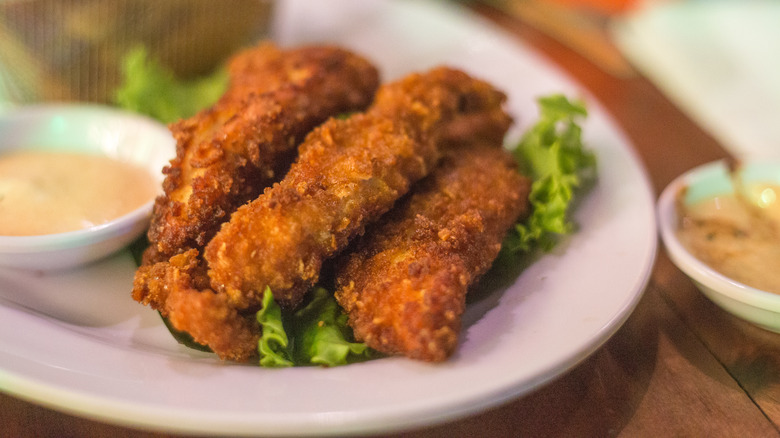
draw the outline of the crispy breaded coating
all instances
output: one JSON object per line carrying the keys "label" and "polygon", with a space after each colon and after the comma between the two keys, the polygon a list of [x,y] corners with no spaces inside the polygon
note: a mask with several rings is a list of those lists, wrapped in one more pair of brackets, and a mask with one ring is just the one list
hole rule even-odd
{"label": "crispy breaded coating", "polygon": [[147,278],[136,277],[136,282],[140,282],[137,288],[150,287],[154,292],[165,296],[157,296],[145,295],[146,304],[150,304],[178,330],[189,333],[197,343],[209,346],[219,357],[225,360],[245,361],[257,355],[257,346],[261,331],[252,313],[244,315],[239,313],[228,301],[226,295],[217,293],[207,289],[208,280],[197,250],[192,249],[181,254],[175,255],[168,261],[154,264],[145,272],[151,276]]}
{"label": "crispy breaded coating", "polygon": [[171,124],[170,128],[177,142],[177,155],[165,169],[164,195],[157,199],[148,236],[152,247],[146,256],[147,262],[161,261],[190,248],[202,248],[236,208],[259,195],[265,187],[280,179],[292,161],[298,144],[312,128],[332,116],[365,108],[371,101],[378,84],[378,72],[368,61],[343,49],[332,47],[307,47],[284,51],[266,43],[237,54],[229,64],[230,87],[215,105],[188,119]]}
{"label": "crispy breaded coating", "polygon": [[224,293],[211,291],[205,265],[199,253],[221,225],[236,208],[259,195],[264,188],[280,178],[292,162],[298,144],[312,128],[332,116],[365,108],[371,102],[378,84],[378,71],[364,59],[343,49],[332,47],[307,47],[285,51],[266,43],[234,55],[229,64],[230,87],[216,104],[191,118],[172,124],[170,128],[177,142],[177,155],[165,169],[164,194],[156,200],[148,236],[150,242],[134,280],[132,295],[134,299],[159,311],[178,330],[188,332],[196,341],[207,345],[223,359],[245,360],[255,354],[260,330],[252,314],[240,314]]}
{"label": "crispy breaded coating", "polygon": [[381,352],[427,361],[443,361],[453,353],[457,345],[467,290],[491,265],[500,250],[502,240],[511,226],[528,212],[529,179],[520,175],[510,154],[493,142],[454,149],[444,157],[440,166],[428,177],[415,186],[413,193],[365,233],[352,250],[337,260],[335,297],[348,314],[356,339]]}
{"label": "crispy breaded coating", "polygon": [[293,308],[301,301],[305,293],[318,279],[322,263],[343,249],[352,238],[362,233],[365,226],[389,210],[397,199],[409,191],[411,185],[429,173],[440,157],[440,141],[459,121],[479,116],[488,124],[499,124],[503,134],[510,120],[501,107],[506,97],[486,83],[455,69],[439,68],[423,74],[413,74],[399,81],[380,87],[373,105],[367,112],[342,120],[330,120],[313,131],[299,148],[299,157],[281,182],[268,189],[256,200],[238,209],[207,246],[204,254],[208,264],[212,287],[228,294],[232,303],[239,309],[257,307],[266,287],[270,287],[277,302],[284,307]]}

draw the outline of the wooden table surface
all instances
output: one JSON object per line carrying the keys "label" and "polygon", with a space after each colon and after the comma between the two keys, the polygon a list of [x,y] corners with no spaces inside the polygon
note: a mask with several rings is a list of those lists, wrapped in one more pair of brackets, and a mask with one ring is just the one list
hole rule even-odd
{"label": "wooden table surface", "polygon": [[[514,437],[701,436],[780,437],[780,335],[766,332],[727,314],[700,294],[693,284],[671,263],[660,243],[657,258],[647,289],[631,317],[607,343],[577,367],[529,395],[477,415],[446,424],[396,435],[404,437]],[[486,7],[474,6],[475,10],[546,55],[596,96],[632,141],[650,175],[655,193],[659,193],[672,179],[690,167],[729,155],[717,142],[682,113],[649,82],[640,76],[618,79],[597,68],[593,63],[531,26]],[[40,407],[0,393],[0,437],[155,437],[168,436],[100,423]]]}

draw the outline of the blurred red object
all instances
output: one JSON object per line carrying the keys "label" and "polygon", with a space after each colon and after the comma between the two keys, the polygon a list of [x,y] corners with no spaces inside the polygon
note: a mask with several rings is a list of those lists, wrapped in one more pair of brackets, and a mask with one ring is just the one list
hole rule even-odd
{"label": "blurred red object", "polygon": [[614,18],[644,0],[491,0],[485,2],[503,13],[535,28],[555,39],[587,59],[604,71],[616,77],[628,79],[637,73],[613,43],[608,32],[609,23]]}
{"label": "blurred red object", "polygon": [[584,9],[589,9],[598,12],[610,15],[614,15],[622,13],[630,9],[633,5],[637,3],[637,0],[548,0],[569,7]]}

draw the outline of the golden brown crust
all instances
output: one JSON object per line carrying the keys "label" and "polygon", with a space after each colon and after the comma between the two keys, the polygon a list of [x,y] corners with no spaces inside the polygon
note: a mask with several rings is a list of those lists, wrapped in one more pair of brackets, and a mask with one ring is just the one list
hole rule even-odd
{"label": "golden brown crust", "polygon": [[[135,298],[155,308],[178,330],[190,334],[195,342],[209,346],[221,359],[228,360],[245,361],[257,355],[257,345],[261,332],[253,314],[245,315],[239,313],[228,301],[226,296],[207,289],[207,277],[197,250],[191,249],[166,261],[143,267],[139,270],[140,275],[136,276],[136,281],[141,281],[152,292]],[[141,286],[135,290],[141,291]]]}
{"label": "golden brown crust", "polygon": [[[268,178],[272,172],[268,159],[290,145],[282,140],[293,138],[287,126],[306,118],[298,112],[286,113],[288,106],[308,111],[303,101],[313,98],[295,87],[282,84],[272,91],[242,98],[252,81],[242,82],[247,71],[270,69],[276,48],[263,46],[267,58],[255,58],[248,52],[236,56],[230,66],[234,84],[215,107],[172,127],[178,141],[179,155],[168,170],[165,195],[153,226],[165,225],[149,234],[154,239],[135,278],[133,298],[160,311],[176,329],[190,333],[196,341],[209,346],[220,358],[243,361],[255,356],[260,329],[254,317],[267,285],[281,306],[296,307],[309,287],[317,281],[322,262],[342,250],[372,222],[377,220],[437,165],[442,154],[484,138],[496,151],[511,121],[502,108],[506,96],[489,85],[454,69],[438,68],[423,74],[414,74],[381,88],[370,110],[345,119],[330,119],[312,131],[299,148],[299,156],[285,178],[251,202],[236,209],[231,196],[244,197],[257,186],[251,168]],[[481,233],[490,227],[481,210],[457,213],[436,236],[447,245],[430,238],[425,250],[431,260],[421,259],[406,269],[410,279],[430,282],[430,288],[445,290],[431,296],[430,310],[447,309],[443,317],[458,320],[463,304],[455,291],[478,276],[491,262],[476,263],[465,246],[483,247]],[[439,225],[435,219],[448,216],[446,204],[431,217],[414,219],[422,237],[433,232]],[[445,328],[430,338],[441,344],[454,345],[449,324],[435,323]],[[310,77],[311,69],[304,68],[287,78]],[[409,308],[405,321],[413,321],[420,309]],[[231,217],[212,238],[214,227],[232,213]],[[484,182],[486,193],[504,188]],[[483,173],[493,165],[501,167],[495,160],[478,168]],[[226,117],[230,106],[241,109],[237,115]],[[486,259],[487,248],[473,257]],[[458,201],[455,205],[465,208],[470,204]],[[439,273],[425,278],[426,271]]]}
{"label": "golden brown crust", "polygon": [[362,233],[365,226],[389,210],[397,199],[407,193],[411,185],[426,175],[435,165],[440,155],[439,140],[462,120],[482,116],[503,135],[510,120],[503,112],[504,95],[487,84],[454,69],[438,68],[424,74],[413,74],[397,82],[380,87],[373,105],[366,113],[355,115],[345,120],[330,120],[312,132],[299,148],[300,154],[285,178],[254,201],[238,209],[207,246],[205,252],[213,288],[227,293],[235,306],[242,309],[256,307],[266,287],[270,287],[276,300],[281,306],[293,308],[301,301],[305,292],[317,281],[323,261],[341,251],[352,238]]}
{"label": "golden brown crust", "polygon": [[397,354],[427,361],[441,361],[450,356],[456,347],[467,290],[490,266],[497,255],[506,232],[529,209],[527,197],[531,182],[519,174],[509,153],[492,142],[455,149],[445,156],[441,165],[427,178],[415,187],[413,193],[365,233],[353,250],[337,261],[336,280],[336,298],[349,315],[349,322],[357,338],[376,350],[389,354]]}
{"label": "golden brown crust", "polygon": [[362,109],[370,103],[378,83],[378,72],[367,61],[342,49],[331,47],[306,47],[283,52],[268,43],[235,55],[230,64],[231,83],[228,90],[215,105],[188,119],[173,123],[170,128],[177,142],[177,156],[165,170],[164,194],[156,201],[149,236],[157,262],[189,248],[202,248],[238,206],[258,196],[266,186],[281,178],[294,157],[296,146],[312,128],[332,116],[345,112]]}
{"label": "golden brown crust", "polygon": [[206,268],[199,252],[238,206],[256,197],[287,170],[298,144],[313,127],[330,117],[344,112],[362,109],[371,102],[378,83],[378,71],[363,58],[336,47],[306,47],[282,52],[271,44],[262,44],[233,56],[229,66],[231,81],[229,88],[216,104],[191,118],[172,124],[170,128],[177,142],[177,157],[165,168],[164,195],[156,200],[148,236],[151,244],[144,253],[142,264],[135,276],[132,295],[134,299],[161,312],[176,329],[190,333],[196,341],[207,345],[223,359],[246,360],[256,352],[259,329],[253,317],[241,314],[223,293],[210,290]]}

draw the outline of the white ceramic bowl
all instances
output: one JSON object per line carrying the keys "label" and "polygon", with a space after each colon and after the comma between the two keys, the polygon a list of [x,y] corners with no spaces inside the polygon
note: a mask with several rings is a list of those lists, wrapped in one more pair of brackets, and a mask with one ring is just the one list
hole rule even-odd
{"label": "white ceramic bowl", "polygon": [[[658,209],[660,233],[668,254],[677,267],[690,277],[705,296],[725,310],[741,318],[771,331],[780,332],[780,295],[760,290],[733,280],[721,274],[696,258],[680,243],[676,235],[678,224],[678,214],[675,200],[680,190],[689,187],[684,202],[692,202],[734,191],[729,179],[728,169],[724,161],[718,161],[694,168],[676,179],[662,192],[658,202]],[[758,181],[780,183],[780,163],[764,162],[743,162],[742,178],[745,182]]]}
{"label": "white ceramic bowl", "polygon": [[[122,161],[134,163],[148,169],[158,183],[162,182],[162,168],[175,154],[175,141],[165,126],[151,119],[104,106],[71,104],[27,106],[0,113],[0,154],[14,150],[25,149],[67,151],[101,154]],[[65,269],[85,264],[104,257],[128,245],[146,230],[154,200],[152,196],[143,206],[112,221],[82,230],[54,234],[30,236],[0,236],[0,267],[41,270]]]}

